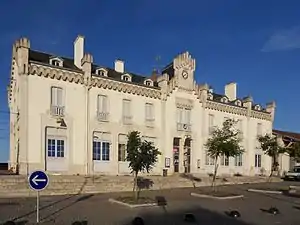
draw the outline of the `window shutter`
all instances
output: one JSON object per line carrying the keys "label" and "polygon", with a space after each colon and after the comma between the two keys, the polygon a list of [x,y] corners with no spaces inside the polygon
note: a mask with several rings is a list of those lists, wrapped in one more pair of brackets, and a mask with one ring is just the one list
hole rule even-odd
{"label": "window shutter", "polygon": [[101,96],[102,98],[102,112],[107,113],[108,111],[108,101],[107,96]]}
{"label": "window shutter", "polygon": [[102,96],[100,95],[98,95],[98,97],[97,108],[98,112],[102,112],[103,108],[102,106],[103,102]]}
{"label": "window shutter", "polygon": [[56,88],[57,92],[57,106],[63,106],[63,90],[60,88]]}
{"label": "window shutter", "polygon": [[56,87],[51,87],[51,105],[53,106],[57,106],[57,91],[56,93],[57,89]]}

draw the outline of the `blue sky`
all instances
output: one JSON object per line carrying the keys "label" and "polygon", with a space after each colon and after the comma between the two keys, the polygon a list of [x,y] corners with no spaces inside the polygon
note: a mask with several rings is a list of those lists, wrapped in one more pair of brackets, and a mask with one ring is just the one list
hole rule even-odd
{"label": "blue sky", "polygon": [[[101,65],[112,66],[115,59],[120,58],[125,61],[126,70],[143,74],[150,74],[155,65],[165,65],[178,53],[188,50],[196,59],[196,78],[198,82],[207,82],[213,86],[216,92],[224,93],[224,85],[229,82],[234,81],[238,83],[238,95],[242,97],[251,94],[256,102],[263,104],[274,99],[277,105],[275,128],[300,132],[300,121],[296,114],[300,111],[297,89],[300,78],[300,2],[296,0],[283,1],[279,0],[189,0],[185,1],[173,0],[153,1],[133,0],[122,1],[118,0],[87,0],[83,1],[67,0],[62,1],[15,0],[13,1],[0,1],[1,12],[0,17],[1,24],[0,47],[0,72],[1,76],[0,89],[0,161],[8,160],[9,136],[9,118],[7,102],[6,87],[9,81],[12,44],[18,37],[25,36],[30,39],[32,48],[53,53],[58,55],[73,56],[73,41],[79,33],[86,37],[86,51],[92,53],[94,57],[94,61]],[[161,61],[156,64],[155,59],[159,54]]]}

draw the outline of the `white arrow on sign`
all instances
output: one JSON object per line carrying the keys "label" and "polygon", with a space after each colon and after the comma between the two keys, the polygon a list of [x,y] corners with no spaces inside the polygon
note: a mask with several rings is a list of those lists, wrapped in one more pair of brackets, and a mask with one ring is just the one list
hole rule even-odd
{"label": "white arrow on sign", "polygon": [[36,185],[38,185],[38,182],[46,182],[46,179],[38,179],[38,176],[40,175],[36,175],[32,180],[32,182]]}

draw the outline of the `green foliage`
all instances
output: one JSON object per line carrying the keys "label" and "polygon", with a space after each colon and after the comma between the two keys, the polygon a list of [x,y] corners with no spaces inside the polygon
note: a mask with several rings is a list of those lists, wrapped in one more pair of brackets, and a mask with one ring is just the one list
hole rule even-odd
{"label": "green foliage", "polygon": [[151,142],[141,140],[140,133],[137,131],[133,131],[128,134],[127,151],[127,156],[126,160],[129,162],[129,166],[131,170],[131,173],[134,173],[137,177],[137,173],[145,171],[149,173],[158,160],[158,155],[162,154],[155,147]]}
{"label": "green foliage", "polygon": [[240,131],[234,128],[234,127],[236,123],[235,121],[231,119],[227,119],[223,124],[222,128],[217,128],[213,131],[211,136],[207,141],[205,145],[209,155],[213,158],[217,159],[219,156],[224,155],[228,157],[232,157],[241,154],[244,150],[240,144],[241,140],[240,135],[239,136]]}
{"label": "green foliage", "polygon": [[207,148],[208,155],[214,159],[215,161],[215,166],[212,183],[212,187],[214,187],[217,174],[218,166],[218,158],[222,155],[224,155],[228,157],[233,157],[241,154],[245,151],[244,150],[240,144],[241,140],[239,133],[242,132],[236,129],[235,128],[236,121],[235,121],[231,119],[227,119],[223,124],[224,125],[220,128],[216,127],[212,133],[210,139],[209,137],[205,145],[206,150]]}
{"label": "green foliage", "polygon": [[290,146],[292,147],[287,148],[287,153],[289,153],[290,157],[293,157],[297,163],[298,162],[300,161],[300,142],[295,142]]}

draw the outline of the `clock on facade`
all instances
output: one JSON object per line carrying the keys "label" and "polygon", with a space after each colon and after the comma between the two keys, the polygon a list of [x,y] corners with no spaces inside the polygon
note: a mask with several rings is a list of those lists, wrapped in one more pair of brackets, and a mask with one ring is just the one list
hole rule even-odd
{"label": "clock on facade", "polygon": [[189,78],[188,77],[188,72],[184,70],[182,73],[182,77],[185,79]]}

